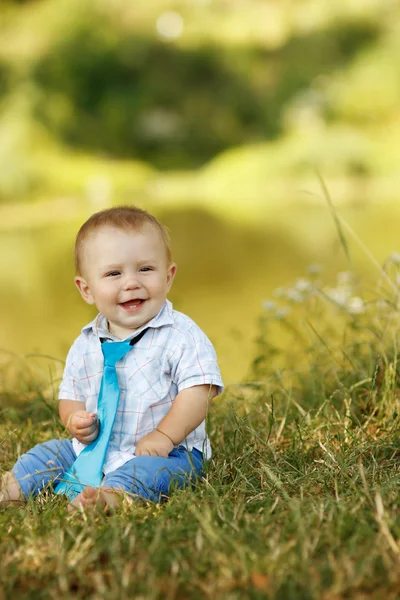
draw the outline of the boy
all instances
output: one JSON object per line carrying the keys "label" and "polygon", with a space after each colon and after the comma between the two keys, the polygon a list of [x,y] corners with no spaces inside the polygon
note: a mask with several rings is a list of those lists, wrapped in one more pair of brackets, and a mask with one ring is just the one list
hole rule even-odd
{"label": "boy", "polygon": [[95,505],[116,508],[124,495],[157,501],[168,495],[171,480],[179,487],[201,474],[203,459],[209,458],[211,452],[205,429],[205,420],[208,404],[221,391],[223,386],[213,347],[207,337],[190,318],[174,310],[166,298],[176,273],[176,265],[172,262],[167,231],[154,217],[145,211],[131,206],[121,206],[102,211],[91,216],[78,231],[75,247],[76,276],[74,281],[85,302],[95,305],[100,314],[84,328],[68,353],[59,395],[59,415],[72,439],[52,440],[36,446],[18,460],[11,471],[3,475],[0,504],[21,503],[52,481],[55,488],[84,448],[99,437],[99,422],[97,418],[97,403],[103,371],[102,343],[138,339],[131,349],[116,365],[120,397],[103,467],[103,480],[99,488],[87,486],[70,502],[69,510]]}

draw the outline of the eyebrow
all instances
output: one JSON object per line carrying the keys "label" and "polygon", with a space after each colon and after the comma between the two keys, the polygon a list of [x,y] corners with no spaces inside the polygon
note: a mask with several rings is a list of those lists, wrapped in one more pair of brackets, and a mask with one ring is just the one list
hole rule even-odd
{"label": "eyebrow", "polygon": [[[137,262],[138,265],[149,264],[158,264],[160,261],[155,258],[151,258],[147,259],[143,259],[138,261]],[[120,269],[123,265],[123,263],[116,263],[112,264],[106,265],[101,266],[102,270],[107,270]]]}
{"label": "eyebrow", "polygon": [[138,263],[139,264],[156,263],[157,261],[158,260],[154,257],[150,257],[150,258],[139,260]]}
{"label": "eyebrow", "polygon": [[101,266],[101,270],[112,270],[119,269],[121,268],[121,264],[113,264],[109,265],[105,265]]}

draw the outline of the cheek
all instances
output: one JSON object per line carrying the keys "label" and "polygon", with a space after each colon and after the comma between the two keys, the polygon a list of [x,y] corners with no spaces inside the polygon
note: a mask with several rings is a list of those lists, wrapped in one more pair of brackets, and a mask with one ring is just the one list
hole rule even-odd
{"label": "cheek", "polygon": [[169,286],[168,281],[167,279],[163,279],[162,281],[159,281],[157,288],[159,293],[161,294],[165,294],[168,289]]}
{"label": "cheek", "polygon": [[107,287],[101,288],[103,287],[101,287],[97,289],[96,300],[99,302],[106,302],[113,299],[115,296],[115,292],[111,289]]}

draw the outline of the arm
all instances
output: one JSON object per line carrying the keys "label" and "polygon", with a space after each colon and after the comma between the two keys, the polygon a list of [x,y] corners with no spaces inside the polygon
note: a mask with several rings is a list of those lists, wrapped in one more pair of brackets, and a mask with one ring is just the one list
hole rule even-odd
{"label": "arm", "polygon": [[86,338],[81,334],[74,342],[69,351],[66,359],[66,363],[59,391],[59,413],[61,420],[69,434],[74,437],[80,442],[84,444],[88,444],[97,438],[99,431],[99,426],[97,417],[93,412],[89,413],[86,409],[86,398],[85,389],[82,390],[79,366],[82,362],[82,358],[90,349]]}
{"label": "arm", "polygon": [[156,429],[145,436],[137,443],[135,454],[137,455],[168,456],[174,447],[180,443],[197,427],[203,422],[206,416],[208,407],[211,401],[217,394],[217,389],[215,385],[198,385],[183,390],[178,394],[166,416],[161,420]]}
{"label": "arm", "polygon": [[70,435],[76,438],[80,442],[84,444],[88,444],[97,438],[99,431],[99,426],[97,416],[93,413],[88,413],[85,409],[85,403],[71,400],[61,399],[59,402],[59,414],[62,422]]}

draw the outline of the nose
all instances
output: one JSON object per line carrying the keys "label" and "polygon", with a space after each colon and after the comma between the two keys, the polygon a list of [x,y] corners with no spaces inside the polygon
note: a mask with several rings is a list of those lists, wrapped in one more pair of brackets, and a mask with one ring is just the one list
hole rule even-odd
{"label": "nose", "polygon": [[130,274],[125,277],[125,278],[123,282],[123,288],[126,290],[131,290],[136,289],[140,287],[140,284],[137,278],[134,274]]}

